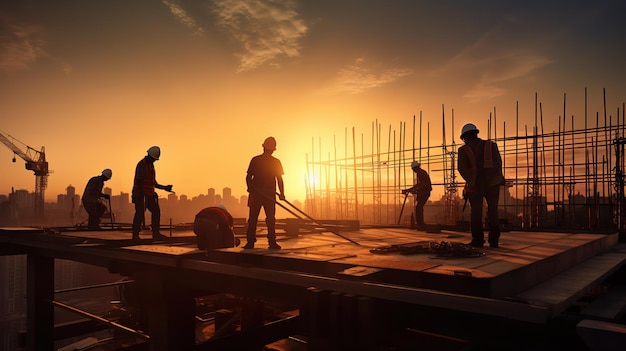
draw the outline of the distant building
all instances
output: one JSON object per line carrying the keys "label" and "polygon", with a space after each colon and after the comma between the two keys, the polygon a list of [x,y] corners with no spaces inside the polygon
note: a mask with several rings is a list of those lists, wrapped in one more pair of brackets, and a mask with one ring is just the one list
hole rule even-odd
{"label": "distant building", "polygon": [[167,197],[168,201],[169,202],[173,203],[177,201],[178,200],[178,196],[174,193],[169,193]]}
{"label": "distant building", "polygon": [[9,198],[14,204],[16,209],[34,208],[34,194],[29,193],[27,190],[22,189],[16,190],[10,194]]}
{"label": "distant building", "polygon": [[76,194],[75,187],[69,184],[66,190],[66,194],[61,194],[57,195],[57,204],[56,209],[63,211],[70,211],[70,213],[76,213],[81,205],[80,196]]}
{"label": "distant building", "polygon": [[213,188],[209,188],[207,194],[208,198],[208,202],[207,200],[209,206],[214,206],[216,203],[216,196],[215,189]]}
{"label": "distant building", "polygon": [[232,190],[230,187],[227,187],[223,188],[223,197],[222,201],[223,205],[224,205],[229,208],[234,207],[236,204],[236,200],[237,199],[232,196]]}

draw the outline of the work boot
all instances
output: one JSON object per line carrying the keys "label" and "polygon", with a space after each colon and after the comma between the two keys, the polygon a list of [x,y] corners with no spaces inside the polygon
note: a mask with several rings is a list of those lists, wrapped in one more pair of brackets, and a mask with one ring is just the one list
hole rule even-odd
{"label": "work boot", "polygon": [[468,245],[473,247],[482,248],[484,245],[484,240],[483,242],[477,241],[472,240]]}
{"label": "work boot", "polygon": [[168,237],[160,233],[153,233],[152,237],[154,241],[155,240],[159,240],[163,241],[168,239]]}
{"label": "work boot", "polygon": [[488,239],[488,240],[490,247],[494,248],[498,248],[499,246],[499,240],[500,234],[498,233],[490,233]]}
{"label": "work boot", "polygon": [[253,249],[254,247],[254,242],[247,242],[246,245],[243,246],[243,249]]}
{"label": "work boot", "polygon": [[270,242],[269,245],[269,249],[281,249],[281,246],[279,245],[275,242]]}

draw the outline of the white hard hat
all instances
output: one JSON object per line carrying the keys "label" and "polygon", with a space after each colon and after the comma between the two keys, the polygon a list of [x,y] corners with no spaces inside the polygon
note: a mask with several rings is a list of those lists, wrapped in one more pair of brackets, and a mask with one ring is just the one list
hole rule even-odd
{"label": "white hard hat", "polygon": [[147,151],[148,155],[152,157],[153,159],[158,160],[159,160],[161,152],[159,147],[157,146],[151,146]]}
{"label": "white hard hat", "polygon": [[102,175],[108,179],[111,179],[112,175],[112,170],[107,168],[102,171]]}
{"label": "white hard hat", "polygon": [[473,131],[477,133],[479,132],[478,128],[473,124],[471,123],[467,123],[462,127],[461,134],[461,139],[463,139],[465,134]]}
{"label": "white hard hat", "polygon": [[262,145],[265,149],[270,150],[276,150],[276,142],[275,138],[270,136],[271,137],[266,138],[263,144]]}
{"label": "white hard hat", "polygon": [[412,161],[411,166],[412,169],[420,167],[421,165],[419,161]]}

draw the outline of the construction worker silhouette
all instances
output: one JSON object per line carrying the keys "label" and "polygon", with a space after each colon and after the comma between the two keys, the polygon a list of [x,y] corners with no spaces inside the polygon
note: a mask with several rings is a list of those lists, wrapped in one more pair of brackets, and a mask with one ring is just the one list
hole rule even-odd
{"label": "construction worker silhouette", "polygon": [[112,170],[107,168],[102,171],[101,175],[95,176],[91,178],[86,185],[81,200],[84,208],[88,214],[88,230],[100,230],[100,220],[102,216],[106,211],[106,206],[100,202],[100,198],[110,199],[110,195],[102,193],[104,182],[112,178]]}
{"label": "construction worker silhouette", "polygon": [[135,211],[132,228],[133,233],[132,236],[133,240],[140,240],[139,233],[141,230],[141,226],[144,221],[144,214],[146,207],[151,213],[151,220],[152,238],[160,240],[168,238],[160,232],[160,208],[158,202],[158,196],[154,189],[161,189],[170,192],[172,191],[172,185],[161,185],[156,180],[156,174],[154,164],[160,158],[161,152],[159,146],[153,146],[148,149],[147,154],[143,159],[139,161],[136,167],[133,187],[132,192],[132,201],[135,205]]}
{"label": "construction worker silhouette", "polygon": [[267,237],[270,249],[279,249],[282,247],[277,244],[275,231],[276,195],[276,186],[278,186],[279,192],[279,199],[284,200],[283,168],[280,160],[272,156],[273,153],[276,149],[276,140],[272,137],[267,137],[262,145],[264,150],[262,154],[257,156],[253,157],[249,165],[246,178],[247,190],[249,194],[248,204],[249,208],[249,216],[247,226],[247,242],[244,249],[253,249],[256,241],[256,230],[258,218],[262,206],[266,215]]}
{"label": "construction worker silhouette", "polygon": [[205,208],[196,214],[194,222],[194,232],[197,237],[197,245],[200,250],[207,250],[223,248],[234,247],[239,245],[239,239],[235,238],[233,229],[234,225],[234,219],[223,204],[218,206]]}
{"label": "construction worker silhouette", "polygon": [[421,168],[421,163],[418,161],[414,161],[410,164],[412,169],[416,174],[416,183],[410,188],[402,190],[402,194],[412,193],[415,197],[415,216],[417,229],[423,229],[425,225],[424,218],[424,207],[431,194],[432,186],[430,178],[427,172]]}
{"label": "construction worker silhouette", "polygon": [[478,137],[479,130],[473,123],[463,125],[460,138],[466,143],[458,149],[458,168],[459,172],[466,182],[464,190],[464,195],[469,201],[471,207],[470,224],[472,236],[472,241],[468,244],[475,247],[483,247],[485,241],[484,237],[482,216],[483,210],[483,198],[487,203],[487,216],[489,228],[488,241],[491,247],[499,247],[500,227],[498,211],[499,187],[504,184],[504,178],[502,172],[502,159],[496,143],[490,140],[484,140]]}

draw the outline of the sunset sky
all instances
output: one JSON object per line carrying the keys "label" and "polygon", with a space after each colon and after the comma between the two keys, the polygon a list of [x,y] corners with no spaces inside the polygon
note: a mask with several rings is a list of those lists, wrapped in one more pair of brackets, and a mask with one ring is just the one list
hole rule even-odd
{"label": "sunset sky", "polygon": [[[0,4],[0,131],[38,150],[44,145],[51,170],[45,201],[54,201],[71,183],[81,194],[88,179],[106,168],[113,169],[113,178],[105,184],[117,194],[131,190],[135,165],[153,144],[162,147],[161,159],[156,164],[158,182],[173,185],[177,195],[198,196],[211,188],[231,187],[235,196],[246,194],[245,175],[250,158],[262,152],[262,140],[273,135],[279,144],[274,155],[283,162],[287,199],[305,200],[306,157],[320,140],[326,153],[332,150],[334,136],[343,145],[346,127],[369,138],[372,122],[376,120],[387,130],[422,114],[431,131],[431,143],[441,140],[442,105],[448,118],[454,108],[455,128],[446,137],[456,136],[464,123],[473,122],[484,131],[490,114],[496,106],[498,122],[514,126],[516,101],[520,107],[520,124],[533,125],[535,93],[542,104],[546,129],[555,131],[567,96],[567,117],[583,118],[583,96],[587,88],[590,116],[603,110],[603,88],[609,113],[614,116],[626,98],[626,1],[612,1],[328,0],[240,0],[91,0],[6,0]],[[13,152],[0,144],[0,194],[8,194],[12,188],[34,191],[35,177],[20,158],[12,164]]]}

